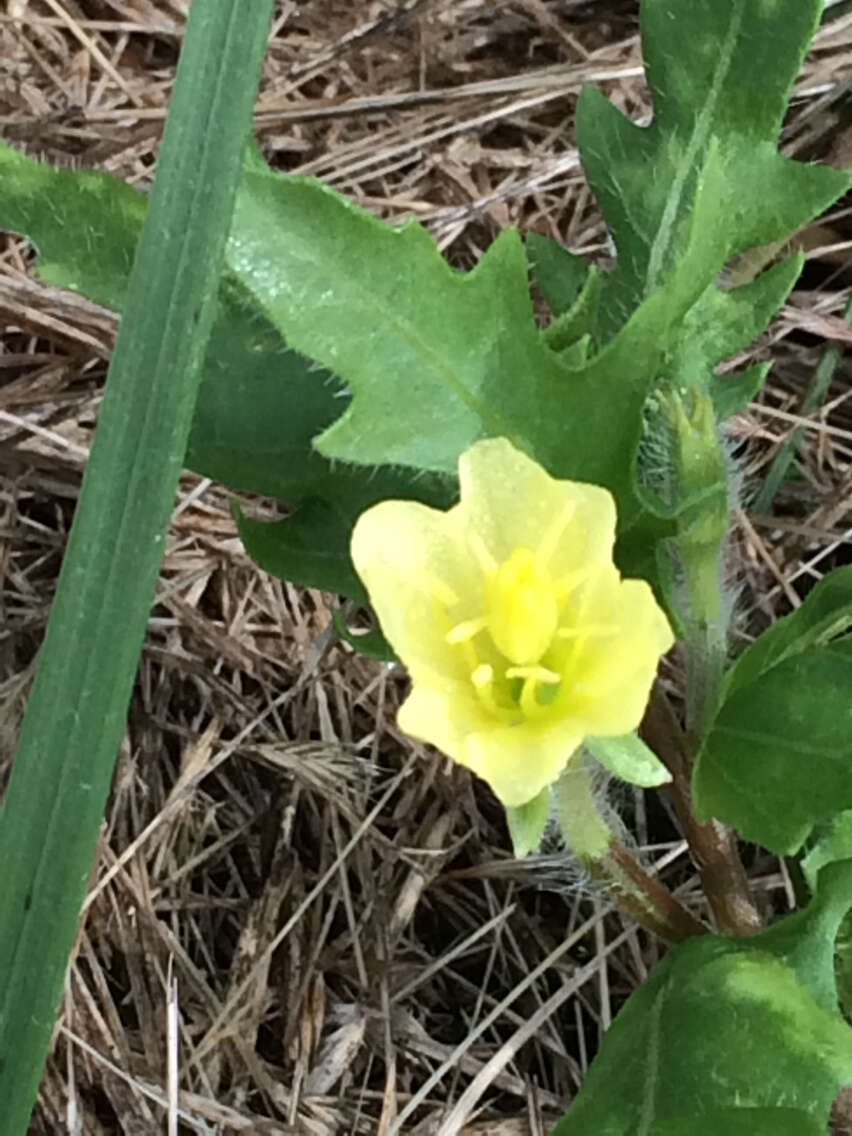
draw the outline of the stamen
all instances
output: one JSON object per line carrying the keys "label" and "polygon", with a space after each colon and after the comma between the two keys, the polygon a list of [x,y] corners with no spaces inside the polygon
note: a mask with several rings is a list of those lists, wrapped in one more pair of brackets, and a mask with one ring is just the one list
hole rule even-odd
{"label": "stamen", "polygon": [[620,628],[614,625],[598,624],[587,624],[581,627],[570,628],[566,627],[558,628],[556,634],[558,638],[571,640],[578,639],[584,639],[588,637],[606,637],[620,633]]}
{"label": "stamen", "polygon": [[482,663],[471,672],[471,680],[481,701],[486,708],[497,716],[501,717],[505,716],[505,708],[501,708],[498,704],[494,692],[494,672],[491,665]]}
{"label": "stamen", "polygon": [[560,513],[547,529],[536,551],[536,560],[539,568],[547,567],[565,530],[576,512],[576,502],[568,501],[564,506]]}
{"label": "stamen", "polygon": [[469,535],[469,543],[472,551],[479,564],[482,571],[486,576],[490,576],[495,575],[499,567],[498,563],[491,553],[480,534],[474,532]]}
{"label": "stamen", "polygon": [[487,617],[481,616],[467,620],[461,622],[452,627],[445,637],[446,642],[451,645],[467,642],[487,626]]}
{"label": "stamen", "polygon": [[514,678],[518,677],[528,679],[544,683],[559,684],[562,680],[562,676],[558,673],[542,666],[522,666],[508,668],[505,673],[507,678]]}
{"label": "stamen", "polygon": [[553,685],[559,685],[563,678],[558,673],[541,666],[509,667],[506,672],[506,678],[523,678],[523,683],[519,699],[519,704],[522,712],[527,718],[541,713],[547,707],[538,702],[536,692],[538,683]]}
{"label": "stamen", "polygon": [[[588,605],[588,591],[580,595],[574,614],[574,628],[557,628],[556,637],[567,639],[570,645],[568,657],[563,664],[568,670],[575,665],[589,638],[588,625],[584,625],[582,621],[584,610]],[[568,632],[567,636],[560,634],[563,630]]]}
{"label": "stamen", "polygon": [[592,567],[587,566],[568,573],[553,582],[553,590],[557,600],[561,600],[565,598],[581,584],[583,583],[594,570]]}
{"label": "stamen", "polygon": [[425,572],[416,572],[413,577],[414,581],[421,590],[436,599],[445,607],[454,606],[460,602],[457,593],[445,582],[431,573]]}

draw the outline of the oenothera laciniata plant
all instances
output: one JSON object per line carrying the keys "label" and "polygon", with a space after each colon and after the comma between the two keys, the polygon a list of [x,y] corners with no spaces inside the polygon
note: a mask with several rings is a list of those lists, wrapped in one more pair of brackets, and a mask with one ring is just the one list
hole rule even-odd
{"label": "oenothera laciniata plant", "polygon": [[[639,128],[590,87],[578,99],[576,129],[580,156],[617,248],[615,267],[601,272],[547,238],[505,230],[469,273],[453,271],[418,224],[386,225],[317,181],[275,173],[254,152],[244,170],[187,457],[189,467],[233,486],[280,497],[290,513],[271,526],[236,513],[246,549],[270,572],[374,605],[379,625],[355,647],[404,662],[413,682],[399,722],[484,778],[504,804],[516,855],[535,850],[549,818],[610,899],[661,935],[672,949],[619,1015],[558,1132],[658,1136],[824,1132],[837,1089],[852,1081],[852,982],[834,943],[848,944],[852,888],[852,569],[829,573],[798,606],[733,659],[728,634],[732,602],[724,588],[726,540],[735,490],[723,422],[758,393],[769,365],[718,370],[762,331],[795,284],[802,259],[787,256],[736,288],[724,285],[726,264],[751,248],[781,243],[848,189],[848,173],[788,159],[777,148],[789,92],[823,8],[819,0],[719,0],[683,5],[647,0],[642,5],[643,52],[654,105],[652,125]],[[6,148],[0,150],[0,222],[32,238],[41,275],[120,310],[146,199],[129,187],[97,172],[50,169]],[[713,925],[686,910],[629,851],[595,789],[601,767],[626,782],[670,792],[703,882]],[[764,928],[739,859],[739,837],[802,860],[811,895],[799,911]],[[687,665],[682,713],[653,681],[659,659],[675,641]],[[529,271],[552,309],[547,327],[535,323]]]}

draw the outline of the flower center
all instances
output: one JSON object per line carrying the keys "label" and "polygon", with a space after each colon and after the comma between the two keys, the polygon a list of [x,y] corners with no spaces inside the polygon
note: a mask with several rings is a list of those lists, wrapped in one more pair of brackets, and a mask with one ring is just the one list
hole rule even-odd
{"label": "flower center", "polygon": [[516,666],[528,666],[538,663],[550,645],[556,632],[559,612],[553,581],[545,564],[528,548],[519,547],[493,571],[485,575],[485,616],[488,630],[495,645],[502,655]]}
{"label": "flower center", "polygon": [[[555,548],[572,516],[574,506],[569,505],[552,521],[535,551],[525,546],[517,546],[505,560],[498,562],[478,533],[469,534],[470,547],[482,571],[482,613],[453,624],[446,635],[446,643],[463,649],[473,687],[480,702],[495,717],[512,724],[548,713],[559,695],[568,671],[589,637],[610,633],[608,627],[590,624],[583,626],[582,613],[576,606],[570,623],[580,622],[581,626],[560,627],[560,615],[568,597],[589,577],[590,565],[557,577],[550,572],[550,564]],[[486,632],[493,646],[477,639]],[[571,641],[567,659],[564,640]]]}

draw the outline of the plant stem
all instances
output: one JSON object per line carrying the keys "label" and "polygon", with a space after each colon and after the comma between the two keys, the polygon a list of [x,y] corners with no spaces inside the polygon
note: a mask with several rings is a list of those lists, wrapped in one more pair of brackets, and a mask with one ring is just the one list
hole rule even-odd
{"label": "plant stem", "polygon": [[620,909],[669,944],[676,944],[694,936],[707,933],[707,927],[692,915],[657,879],[650,875],[634,856],[618,840],[612,839],[603,856],[595,859],[580,857],[592,878],[606,886],[607,894]]}
{"label": "plant stem", "polygon": [[701,823],[695,815],[690,786],[690,764],[685,735],[659,685],[655,691],[643,723],[642,734],[673,775],[671,789],[676,810],[699,873],[705,893],[722,932],[742,937],[750,936],[763,929],[763,922],[751,895],[746,874],[740,858],[735,831],[713,818]]}
{"label": "plant stem", "polygon": [[677,943],[706,932],[707,928],[687,911],[639,862],[620,842],[604,818],[595,802],[588,770],[580,759],[569,764],[557,787],[560,822],[564,836],[575,854],[594,880],[604,885],[608,895],[620,909],[668,943]]}

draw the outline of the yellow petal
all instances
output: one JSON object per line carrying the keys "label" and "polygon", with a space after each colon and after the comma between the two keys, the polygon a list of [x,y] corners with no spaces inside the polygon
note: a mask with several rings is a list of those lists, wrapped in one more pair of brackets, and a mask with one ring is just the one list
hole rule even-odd
{"label": "yellow petal", "polygon": [[554,479],[537,463],[502,438],[480,441],[459,457],[461,503],[458,508],[465,527],[479,536],[497,563],[508,559],[517,547],[524,547],[535,551],[544,546],[552,549],[548,567],[552,576],[557,579],[589,564],[610,560],[615,538],[616,514],[613,496],[602,487]]}
{"label": "yellow petal", "polygon": [[352,533],[351,554],[356,570],[366,586],[384,634],[402,660],[414,671],[422,667],[445,673],[449,679],[467,675],[463,650],[446,642],[453,627],[482,614],[478,605],[482,587],[477,566],[471,563],[462,534],[458,530],[453,509],[446,513],[415,502],[389,500],[375,505],[360,516]]}
{"label": "yellow petal", "polygon": [[[457,692],[438,689],[416,683],[398,711],[397,720],[400,729],[411,736],[430,743],[455,760],[459,760],[462,753],[466,717],[464,710],[460,711],[460,702]],[[471,721],[474,716],[474,707],[467,707]]]}
{"label": "yellow petal", "polygon": [[618,631],[586,639],[574,661],[572,690],[566,697],[565,709],[578,723],[584,734],[618,737],[637,728],[642,719],[661,656],[670,649],[674,641],[671,629],[648,584],[640,580],[625,580],[602,588],[593,596],[583,616],[591,623],[604,619]]}
{"label": "yellow petal", "polygon": [[528,723],[518,727],[496,727],[470,734],[465,738],[462,756],[457,759],[486,781],[505,806],[517,807],[533,799],[544,788],[556,780],[582,742],[582,735],[578,735],[568,722],[559,722],[548,729],[539,729]]}

